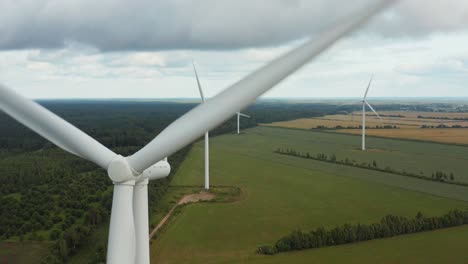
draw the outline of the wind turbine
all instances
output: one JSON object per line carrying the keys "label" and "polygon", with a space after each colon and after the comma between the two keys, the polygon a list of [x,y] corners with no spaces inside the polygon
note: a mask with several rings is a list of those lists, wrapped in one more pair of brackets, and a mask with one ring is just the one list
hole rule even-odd
{"label": "wind turbine", "polygon": [[358,28],[374,15],[396,0],[380,0],[362,9],[348,20],[342,20],[298,47],[272,61],[226,89],[211,99],[193,109],[172,123],[149,143],[131,156],[124,157],[113,152],[80,130],[38,104],[18,94],[5,86],[0,85],[0,109],[15,119],[66,151],[93,162],[107,171],[114,186],[109,232],[107,256],[107,263],[112,264],[149,264],[148,189],[148,181],[165,177],[169,174],[170,168],[165,158],[195,140],[206,132],[216,127],[235,113],[248,105],[261,95],[327,49],[344,36]]}
{"label": "wind turbine", "polygon": [[250,116],[243,114],[239,112],[235,113],[237,114],[237,134],[240,134],[240,116],[241,116],[245,117],[250,118]]}
{"label": "wind turbine", "polygon": [[[206,190],[209,190],[209,132],[205,132],[205,140],[204,138],[205,144],[205,184],[204,186]],[[204,95],[199,79],[195,65],[193,61],[192,62],[192,63],[197,83],[200,95],[203,103],[205,102],[205,98]]]}
{"label": "wind turbine", "polygon": [[366,99],[370,88],[373,77],[372,75],[371,78],[369,82],[362,101],[359,102],[362,102],[362,149],[363,151],[366,150],[365,132],[366,130],[366,105],[375,113],[380,120],[382,120],[382,119],[372,106],[370,105]]}

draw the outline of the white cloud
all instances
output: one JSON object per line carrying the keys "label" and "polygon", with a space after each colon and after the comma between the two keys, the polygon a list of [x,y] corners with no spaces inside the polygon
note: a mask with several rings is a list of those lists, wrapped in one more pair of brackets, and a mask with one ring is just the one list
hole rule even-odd
{"label": "white cloud", "polygon": [[[47,48],[58,48],[75,43],[91,46],[104,51],[133,50],[213,49],[233,49],[264,46],[272,46],[314,34],[333,21],[356,10],[364,4],[369,4],[372,0],[240,0],[236,1],[216,0],[197,1],[193,0],[115,0],[70,0],[66,1],[56,0],[8,0],[0,2],[2,13],[0,17],[0,49]],[[419,36],[439,32],[450,32],[466,29],[468,25],[468,2],[463,0],[406,0],[378,18],[367,28],[366,32],[373,32],[386,36]]]}
{"label": "white cloud", "polygon": [[[89,97],[198,97],[191,62],[194,58],[206,95],[212,96],[265,63],[300,43],[297,39],[321,29],[324,25],[368,0],[350,1],[301,0],[205,1],[180,0],[168,1],[98,1],[19,0],[0,2],[0,10],[9,10],[0,16],[0,49],[28,48],[23,50],[6,50],[0,52],[0,80],[30,97],[38,98]],[[341,41],[311,64],[279,85],[265,96],[272,97],[341,97],[360,96],[371,74],[375,74],[376,78],[370,96],[468,96],[468,60],[467,1],[408,0],[381,16],[359,34]]]}

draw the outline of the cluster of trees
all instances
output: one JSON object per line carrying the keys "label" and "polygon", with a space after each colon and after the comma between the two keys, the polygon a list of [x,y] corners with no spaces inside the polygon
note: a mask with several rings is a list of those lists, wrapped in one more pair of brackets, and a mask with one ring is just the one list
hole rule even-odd
{"label": "cluster of trees", "polygon": [[[83,172],[76,171],[64,164],[62,168],[55,168],[47,172],[47,177],[38,177],[37,184],[26,184],[14,193],[8,194],[0,198],[0,238],[5,239],[15,236],[23,239],[42,240],[56,239],[57,232],[63,233],[74,224],[81,221],[88,225],[84,216],[88,216],[90,221],[99,222],[99,215],[103,215],[108,210],[107,205],[109,197],[105,195],[111,184],[107,176],[103,171]],[[53,228],[56,232],[50,232],[50,237],[36,234],[40,230],[52,230]],[[40,169],[38,174],[46,173]]]}
{"label": "cluster of trees", "polygon": [[383,217],[379,223],[367,224],[345,224],[328,230],[322,227],[316,229],[309,232],[305,232],[298,230],[294,231],[290,234],[280,239],[273,245],[267,245],[261,246],[257,249],[257,253],[271,255],[278,253],[290,251],[324,247],[358,242],[420,232],[462,225],[468,224],[468,211],[453,210],[444,215],[437,217],[426,217],[420,212],[413,218],[390,215]]}
{"label": "cluster of trees", "polygon": [[[405,118],[406,116],[399,114],[380,114],[380,117],[388,117],[401,118]],[[367,116],[373,116],[377,117],[378,116],[374,114],[370,114]]]}
{"label": "cluster of trees", "polygon": [[376,160],[368,163],[364,162],[359,163],[354,160],[351,160],[347,158],[338,160],[335,154],[327,155],[323,153],[319,153],[315,155],[311,155],[309,152],[303,153],[290,148],[284,149],[278,148],[275,153],[303,158],[333,163],[349,166],[389,173],[429,180],[460,185],[467,185],[463,183],[456,182],[453,172],[447,173],[441,171],[437,171],[432,174],[431,178],[425,176],[422,170],[419,174],[412,172],[408,172],[404,170],[399,171],[387,166],[383,168],[379,166]]}
{"label": "cluster of trees", "polygon": [[431,178],[437,181],[443,182],[454,181],[455,179],[454,174],[452,173],[448,174],[444,172],[440,171],[436,171],[434,174],[433,172]]}

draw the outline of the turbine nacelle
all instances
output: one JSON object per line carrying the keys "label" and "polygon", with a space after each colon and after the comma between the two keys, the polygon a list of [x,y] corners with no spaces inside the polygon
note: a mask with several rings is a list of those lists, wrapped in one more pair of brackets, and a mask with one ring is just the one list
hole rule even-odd
{"label": "turbine nacelle", "polygon": [[155,180],[164,178],[168,176],[171,170],[171,166],[167,161],[166,159],[160,161],[143,171],[142,176],[145,179],[151,180]]}

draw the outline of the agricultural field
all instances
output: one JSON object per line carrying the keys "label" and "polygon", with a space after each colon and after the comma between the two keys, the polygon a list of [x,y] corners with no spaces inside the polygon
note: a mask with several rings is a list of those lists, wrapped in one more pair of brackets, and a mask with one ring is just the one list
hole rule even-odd
{"label": "agricultural field", "polygon": [[[241,188],[240,200],[230,203],[207,202],[185,206],[151,245],[152,260],[158,263],[262,263],[309,262],[316,259],[321,263],[340,262],[334,254],[349,259],[355,254],[360,263],[373,263],[380,262],[374,252],[381,252],[382,257],[393,253],[386,248],[392,242],[396,248],[404,248],[401,254],[394,254],[388,263],[401,263],[408,259],[417,259],[423,250],[433,247],[448,247],[447,255],[439,250],[440,259],[460,263],[466,260],[456,248],[449,246],[466,241],[467,228],[449,229],[351,245],[275,255],[271,257],[257,255],[255,251],[258,246],[273,243],[278,239],[296,229],[309,230],[322,226],[329,227],[346,223],[372,223],[389,214],[413,217],[419,210],[425,215],[440,215],[451,209],[468,209],[468,187],[436,182],[288,156],[273,153],[276,148],[291,147],[301,151],[320,152],[335,152],[338,157],[352,156],[357,159],[368,160],[377,159],[379,163],[390,163],[396,166],[402,161],[413,163],[404,165],[426,170],[425,165],[432,164],[431,159],[442,159],[439,165],[452,160],[452,165],[458,166],[461,179],[467,161],[456,157],[467,157],[467,149],[455,146],[374,138],[368,143],[377,149],[363,154],[358,151],[360,142],[358,136],[265,127],[247,129],[244,134],[219,136],[211,139],[211,181],[213,186],[236,186]],[[172,186],[203,186],[203,142],[198,142],[193,148],[175,175]],[[428,151],[431,155],[419,155],[410,161],[405,157]],[[415,242],[422,240],[429,242],[427,247]],[[448,242],[443,245],[437,243],[438,238]],[[452,255],[450,250],[458,251]]]}
{"label": "agricultural field", "polygon": [[468,226],[402,236],[350,245],[346,245],[315,250],[287,253],[271,257],[268,256],[251,261],[250,263],[260,264],[289,263],[320,263],[324,264],[333,263],[349,263],[353,264],[368,263],[390,264],[399,263],[428,264],[438,264],[442,263],[461,264],[466,263],[468,259],[466,252],[465,246],[468,241]]}
{"label": "agricultural field", "polygon": [[[407,111],[383,111],[378,113],[384,116],[395,115],[400,115],[405,117],[406,118],[416,118],[420,117],[424,119],[432,118],[432,117],[440,119],[468,119],[468,113],[445,112],[427,112]],[[357,114],[357,112],[354,113]]]}
{"label": "agricultural field", "polygon": [[[443,143],[458,144],[468,145],[468,129],[464,128],[457,129],[451,128],[438,128],[434,129],[370,129],[366,130],[366,135],[371,136],[385,137],[392,138],[407,139],[439,142]],[[361,131],[354,129],[342,129],[334,131],[334,132],[350,134],[354,134],[361,135]]]}
{"label": "agricultural field", "polygon": [[[462,120],[433,119],[417,118],[418,112],[386,112],[382,113],[383,120],[381,120],[371,112],[366,112],[366,127],[373,128],[377,126],[395,126],[399,128],[420,128],[425,125],[428,126],[432,126],[436,127],[440,125],[451,126],[457,126],[468,127],[468,121]],[[268,126],[305,129],[324,128],[336,128],[338,125],[345,128],[350,127],[358,127],[362,125],[361,114],[356,112],[348,115],[327,115],[322,117],[310,118],[303,118],[294,120],[278,122],[274,122],[270,124],[262,124]],[[407,117],[390,117],[384,115],[400,115],[403,113],[411,113],[411,115]]]}
{"label": "agricultural field", "polygon": [[[451,113],[429,112],[415,112],[389,111],[387,112],[381,112],[382,120],[378,119],[372,112],[367,112],[366,123],[367,131],[367,135],[383,137],[420,140],[454,144],[468,144],[468,113]],[[360,134],[361,132],[359,128],[362,124],[360,112],[355,112],[348,115],[327,115],[322,117],[310,118],[304,118],[280,122],[275,122],[268,124],[262,124],[266,126],[303,129],[325,129],[330,128],[335,132],[351,134]],[[382,129],[382,127],[394,127],[392,128],[386,128]],[[373,128],[379,127],[378,130]]]}

